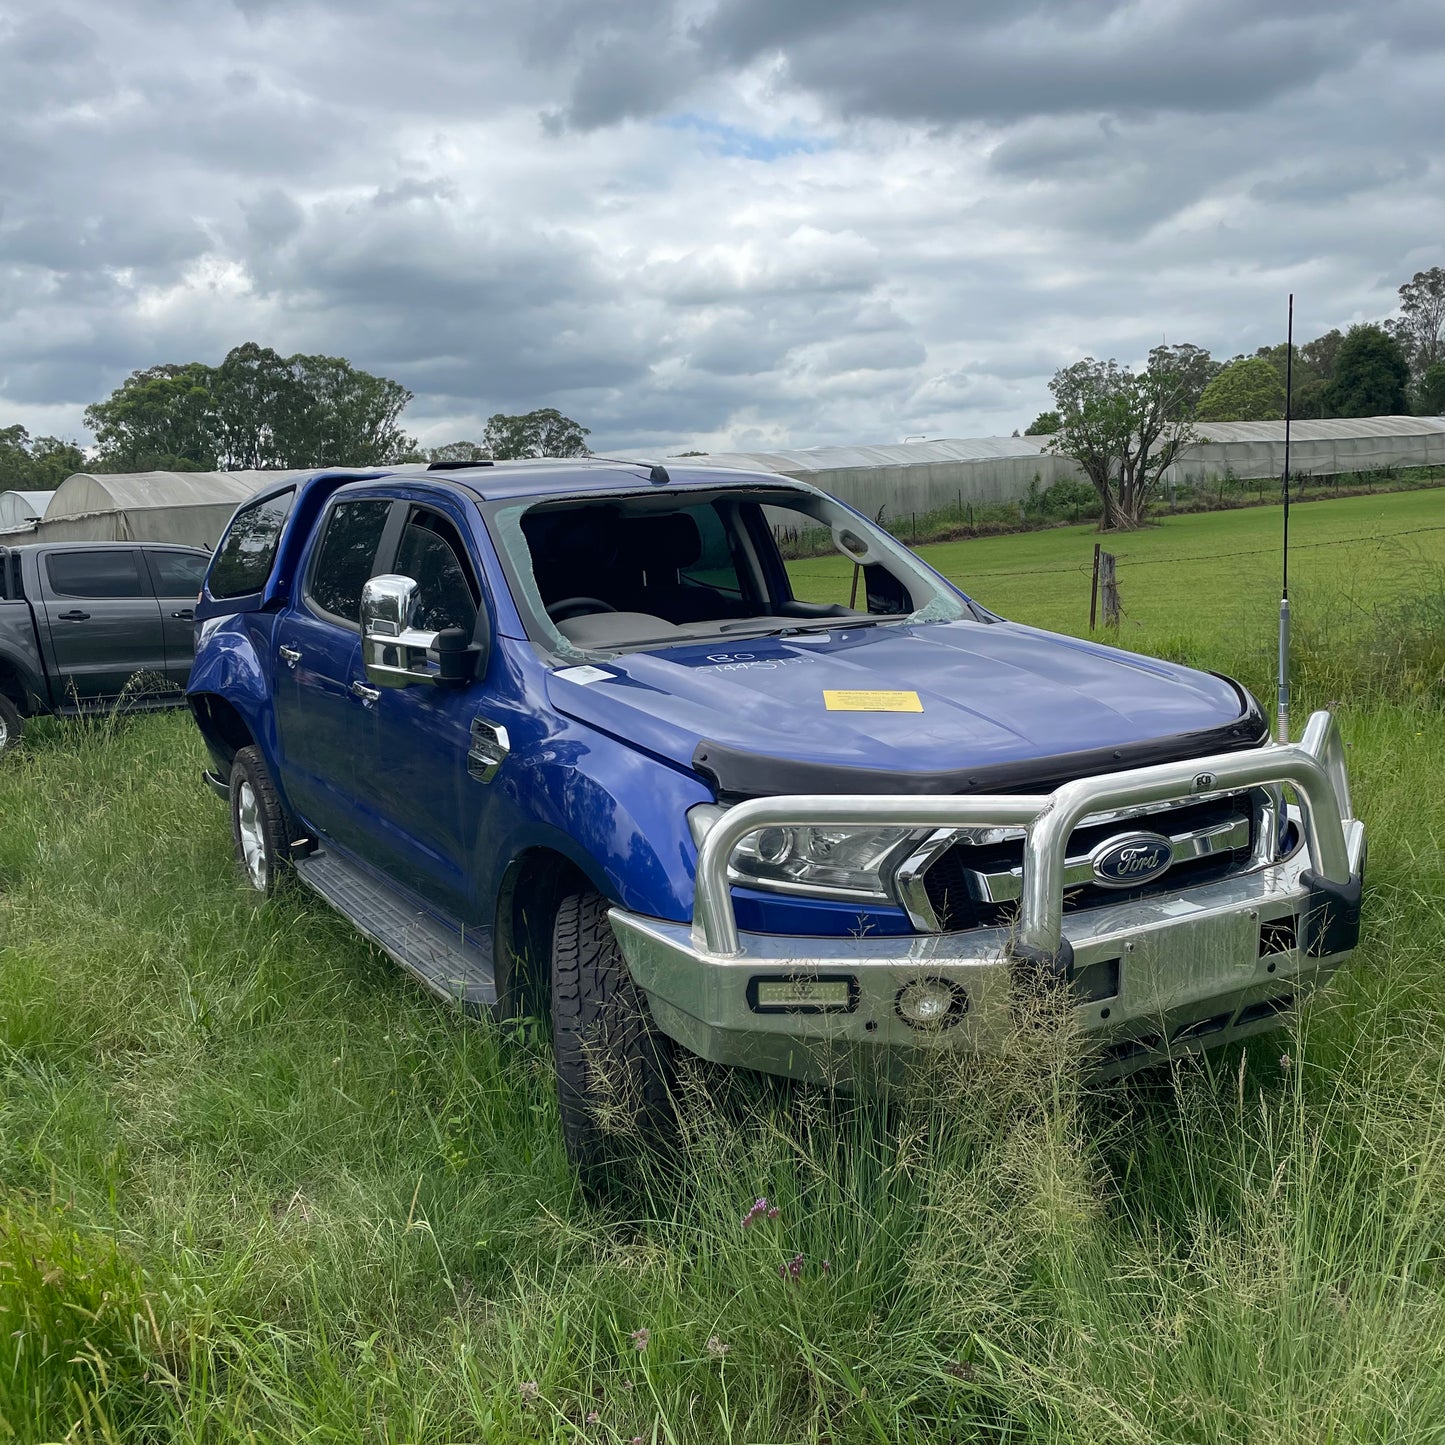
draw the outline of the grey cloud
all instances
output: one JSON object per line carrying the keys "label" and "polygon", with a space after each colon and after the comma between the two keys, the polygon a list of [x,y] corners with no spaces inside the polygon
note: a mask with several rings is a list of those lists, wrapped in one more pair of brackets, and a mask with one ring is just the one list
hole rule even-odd
{"label": "grey cloud", "polygon": [[1428,162],[1422,157],[1360,156],[1342,152],[1333,158],[1255,183],[1248,188],[1251,198],[1262,203],[1276,206],[1293,202],[1316,203],[1336,203],[1364,192],[1405,182],[1419,182],[1428,172]]}
{"label": "grey cloud", "polygon": [[[1239,0],[1185,0],[1175,5],[1147,7],[1127,0],[1038,0],[1022,5],[1001,0],[961,7],[951,0],[738,0],[724,0],[708,19],[684,32],[646,6],[627,38],[654,40],[650,57],[686,75],[712,59],[739,67],[771,53],[783,57],[790,83],[814,91],[843,113],[948,123],[972,119],[1005,120],[1041,114],[1186,112],[1204,114],[1255,108],[1278,96],[1349,69],[1368,46],[1391,43],[1390,17],[1397,16],[1411,46],[1441,46],[1445,37],[1425,6],[1395,0],[1364,9],[1341,0],[1270,6]],[[593,55],[583,55],[573,86],[576,123],[597,125],[640,113],[641,91],[623,109],[607,74],[618,62],[622,41],[613,41]],[[627,7],[609,7],[607,25],[615,26]],[[677,87],[658,84],[658,94],[667,102]]]}
{"label": "grey cloud", "polygon": [[1444,258],[1445,180],[1437,150],[1445,109],[1438,73],[1445,18],[1436,0],[1389,0],[1368,10],[1345,0],[1072,0],[767,0],[469,3],[465,0],[246,0],[237,8],[70,0],[61,12],[11,0],[0,49],[0,424],[64,402],[78,412],[136,368],[162,360],[216,360],[240,340],[346,355],[417,392],[408,425],[439,440],[478,429],[490,412],[553,403],[583,419],[599,447],[807,443],[1013,428],[1046,404],[1047,376],[1085,351],[1139,361],[1162,332],[1229,354],[1278,338],[1282,294],[1299,290],[1302,331],[1389,312],[1400,279]]}
{"label": "grey cloud", "polygon": [[270,187],[242,206],[246,229],[257,246],[262,249],[269,250],[290,239],[300,231],[304,222],[304,213],[293,197],[276,187]]}

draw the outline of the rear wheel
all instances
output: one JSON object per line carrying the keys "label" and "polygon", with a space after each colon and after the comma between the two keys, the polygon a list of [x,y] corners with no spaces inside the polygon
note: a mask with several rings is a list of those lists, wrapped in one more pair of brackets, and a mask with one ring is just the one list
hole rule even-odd
{"label": "rear wheel", "polygon": [[265,897],[276,892],[289,857],[289,833],[280,800],[259,750],[252,745],[238,750],[233,762],[230,781],[230,802],[233,838],[238,865],[250,886]]}
{"label": "rear wheel", "polygon": [[0,755],[19,745],[24,731],[24,720],[19,710],[9,697],[0,692]]}
{"label": "rear wheel", "polygon": [[597,1191],[612,1182],[613,1166],[626,1165],[665,1142],[672,1132],[672,1044],[654,1027],[644,997],[631,978],[608,919],[609,903],[599,893],[587,891],[562,898],[553,927],[551,970],[551,1011],[562,1126],[567,1153],[586,1186]]}

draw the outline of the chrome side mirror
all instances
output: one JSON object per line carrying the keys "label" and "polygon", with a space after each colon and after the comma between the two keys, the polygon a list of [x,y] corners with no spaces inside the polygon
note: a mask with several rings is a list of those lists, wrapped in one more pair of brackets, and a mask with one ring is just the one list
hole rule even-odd
{"label": "chrome side mirror", "polygon": [[404,687],[416,684],[436,684],[441,670],[434,656],[439,634],[416,630],[409,625],[416,606],[418,584],[414,579],[393,573],[370,578],[363,586],[360,614],[363,666],[368,681],[382,687]]}

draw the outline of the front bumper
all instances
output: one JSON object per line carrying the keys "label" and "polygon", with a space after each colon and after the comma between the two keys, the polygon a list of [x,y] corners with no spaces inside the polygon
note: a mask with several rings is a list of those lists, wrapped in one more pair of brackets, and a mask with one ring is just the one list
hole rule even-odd
{"label": "front bumper", "polygon": [[[1365,847],[1364,826],[1352,817],[1340,741],[1328,713],[1314,715],[1301,742],[1076,781],[1042,797],[762,799],[733,808],[704,843],[698,866],[698,902],[692,926],[612,910],[611,919],[623,952],[661,1030],[701,1057],[783,1075],[839,1082],[901,1075],[939,1051],[1001,1053],[1016,1034],[1021,989],[1036,987],[1041,972],[1068,988],[1075,1019],[1107,1075],[1274,1028],[1356,945]],[[726,866],[734,844],[750,830],[780,822],[915,822],[918,826],[1009,825],[1021,819],[1028,824],[1021,913],[1015,929],[991,928],[928,936],[798,938],[738,932],[732,918]],[[1098,812],[1264,782],[1287,782],[1299,800],[1290,813],[1301,842],[1289,858],[1206,885],[1065,915],[1061,872],[1069,836],[1082,818]],[[758,1011],[758,981],[850,980],[848,1006],[822,1012]],[[944,980],[964,1001],[942,1026],[922,1029],[905,1021],[897,1006],[901,990],[921,980]]]}

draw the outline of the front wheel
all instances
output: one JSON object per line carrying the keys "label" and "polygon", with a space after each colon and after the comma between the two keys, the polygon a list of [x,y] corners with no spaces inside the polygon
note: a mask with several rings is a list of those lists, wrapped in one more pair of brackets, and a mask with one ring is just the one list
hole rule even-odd
{"label": "front wheel", "polygon": [[586,1186],[596,1191],[610,1183],[613,1166],[633,1160],[639,1152],[652,1152],[668,1138],[673,1123],[671,1043],[653,1025],[644,996],[632,980],[608,919],[609,902],[597,892],[584,892],[563,897],[554,922],[551,967],[551,1011],[562,1126],[566,1151]]}
{"label": "front wheel", "polygon": [[233,762],[230,780],[230,811],[237,862],[247,882],[259,893],[268,897],[276,893],[285,864],[289,861],[288,832],[283,808],[259,750],[252,745],[238,750]]}
{"label": "front wheel", "polygon": [[24,727],[24,719],[14,702],[6,695],[0,692],[0,755],[18,746],[23,735]]}

